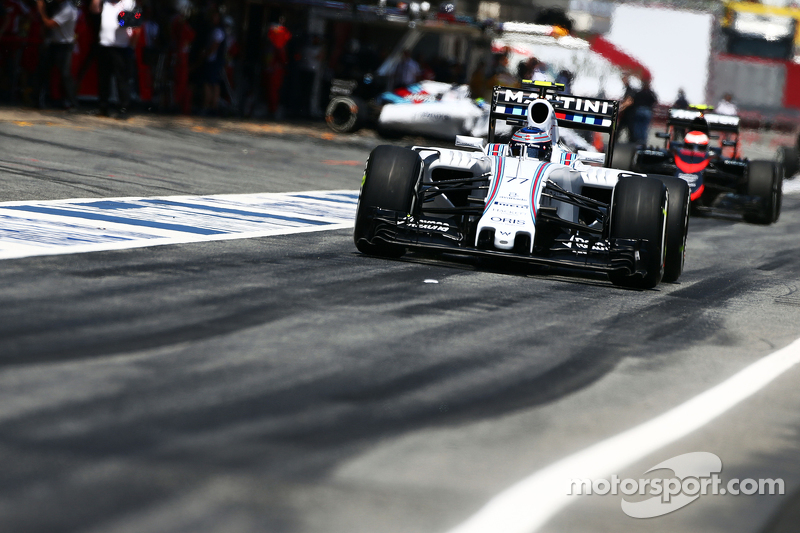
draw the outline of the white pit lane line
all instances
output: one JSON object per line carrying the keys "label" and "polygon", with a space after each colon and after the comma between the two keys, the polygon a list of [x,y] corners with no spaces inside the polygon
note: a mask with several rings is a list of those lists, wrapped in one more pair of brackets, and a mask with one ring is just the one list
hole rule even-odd
{"label": "white pit lane line", "polygon": [[0,259],[113,250],[172,244],[250,238],[349,228],[353,227],[359,191],[339,190],[287,193],[272,193],[232,195],[105,198],[7,202],[0,202]]}
{"label": "white pit lane line", "polygon": [[800,362],[800,338],[789,345],[753,363],[725,381],[661,415],[651,420],[563,459],[525,478],[496,496],[474,515],[447,533],[534,533],[561,510],[579,499],[567,493],[571,478],[598,479],[611,475],[669,444],[702,427],[763,388]]}
{"label": "white pit lane line", "polygon": [[800,193],[800,173],[798,175],[790,179],[785,179],[783,183],[783,194],[796,194]]}

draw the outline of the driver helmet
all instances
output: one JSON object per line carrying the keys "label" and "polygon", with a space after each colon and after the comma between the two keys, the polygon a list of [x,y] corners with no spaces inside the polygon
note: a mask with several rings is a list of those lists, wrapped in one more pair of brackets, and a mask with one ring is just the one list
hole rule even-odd
{"label": "driver helmet", "polygon": [[549,133],[535,127],[524,127],[513,134],[511,141],[509,144],[513,154],[541,160],[549,160],[552,152],[552,139]]}
{"label": "driver helmet", "polygon": [[698,155],[707,153],[709,143],[709,138],[707,134],[701,131],[693,130],[685,134],[684,141],[684,149],[694,152]]}

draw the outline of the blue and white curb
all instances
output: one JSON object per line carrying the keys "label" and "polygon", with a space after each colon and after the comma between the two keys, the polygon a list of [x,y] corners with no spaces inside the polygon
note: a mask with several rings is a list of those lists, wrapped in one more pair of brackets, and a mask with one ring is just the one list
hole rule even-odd
{"label": "blue and white curb", "polygon": [[77,199],[46,201],[0,202],[0,259],[124,249],[159,245],[249,238],[348,228],[353,226],[359,191],[335,191],[199,196],[182,196]]}

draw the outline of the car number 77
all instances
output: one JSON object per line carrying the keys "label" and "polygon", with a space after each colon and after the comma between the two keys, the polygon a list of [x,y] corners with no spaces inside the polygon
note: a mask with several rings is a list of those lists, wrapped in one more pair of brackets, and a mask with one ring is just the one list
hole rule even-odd
{"label": "car number 77", "polygon": [[518,184],[523,184],[530,180],[529,178],[525,178],[513,177],[507,180],[508,183],[514,182],[516,180],[520,183]]}

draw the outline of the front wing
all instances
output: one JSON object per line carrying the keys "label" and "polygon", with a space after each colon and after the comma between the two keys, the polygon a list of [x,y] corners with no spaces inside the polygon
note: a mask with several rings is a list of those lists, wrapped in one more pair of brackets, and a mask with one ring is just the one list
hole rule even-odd
{"label": "front wing", "polygon": [[373,208],[365,213],[368,223],[367,239],[370,244],[391,243],[412,249],[497,258],[511,261],[565,268],[573,268],[601,272],[621,271],[628,274],[645,275],[646,258],[650,252],[647,240],[584,238],[555,239],[551,246],[544,250],[536,247],[534,253],[503,251],[471,245],[474,240],[474,228],[462,227],[450,220],[425,216],[420,218],[396,211]]}

